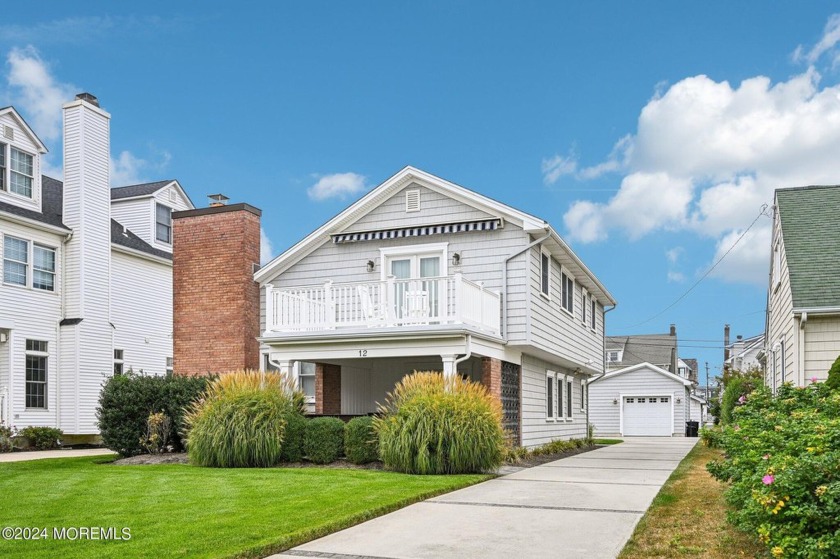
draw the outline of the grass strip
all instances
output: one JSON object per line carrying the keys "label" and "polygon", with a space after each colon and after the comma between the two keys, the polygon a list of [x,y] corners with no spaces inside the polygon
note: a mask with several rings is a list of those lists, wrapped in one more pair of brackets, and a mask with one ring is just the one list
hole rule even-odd
{"label": "grass strip", "polygon": [[706,463],[719,457],[719,451],[699,444],[684,458],[657,495],[647,512],[638,524],[632,536],[620,554],[619,559],[702,557],[712,559],[730,559],[734,557],[765,557],[765,549],[757,540],[731,526],[726,519],[727,506],[723,494],[725,486],[710,476],[705,467]]}

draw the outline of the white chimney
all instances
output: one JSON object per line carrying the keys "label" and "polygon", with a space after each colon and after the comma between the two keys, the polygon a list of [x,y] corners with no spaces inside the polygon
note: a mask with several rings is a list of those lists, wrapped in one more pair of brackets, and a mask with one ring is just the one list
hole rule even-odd
{"label": "white chimney", "polygon": [[63,106],[64,126],[64,155],[63,222],[74,231],[71,238],[65,245],[63,283],[65,307],[60,336],[62,371],[58,389],[61,406],[60,427],[76,434],[98,433],[93,404],[79,405],[80,394],[92,393],[88,388],[100,385],[103,373],[113,368],[112,327],[110,323],[110,270],[111,266],[110,185],[110,115],[99,107],[98,99],[84,92]]}

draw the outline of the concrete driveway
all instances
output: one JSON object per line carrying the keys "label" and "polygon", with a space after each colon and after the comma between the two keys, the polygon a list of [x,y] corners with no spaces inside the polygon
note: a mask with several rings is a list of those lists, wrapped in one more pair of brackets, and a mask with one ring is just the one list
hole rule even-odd
{"label": "concrete driveway", "polygon": [[423,559],[614,558],[621,550],[661,487],[698,439],[633,437],[622,443],[520,471],[416,504],[303,545],[273,557],[308,557],[342,559]]}

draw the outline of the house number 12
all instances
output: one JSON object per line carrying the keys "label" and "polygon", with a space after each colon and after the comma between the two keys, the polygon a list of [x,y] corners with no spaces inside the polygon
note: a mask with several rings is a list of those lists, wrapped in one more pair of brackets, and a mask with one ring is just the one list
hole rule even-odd
{"label": "house number 12", "polygon": [[368,353],[368,350],[364,349],[363,350],[359,350],[359,356],[362,357],[366,357]]}

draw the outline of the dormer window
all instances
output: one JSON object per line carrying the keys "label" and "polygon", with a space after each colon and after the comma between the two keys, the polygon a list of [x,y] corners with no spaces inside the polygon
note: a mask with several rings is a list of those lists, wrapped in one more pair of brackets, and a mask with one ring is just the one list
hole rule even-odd
{"label": "dormer window", "polygon": [[172,209],[159,203],[156,206],[156,240],[167,244],[171,244],[171,232],[172,220],[171,215]]}
{"label": "dormer window", "polygon": [[11,146],[10,151],[10,164],[9,191],[28,198],[32,198],[34,173],[33,156]]}

